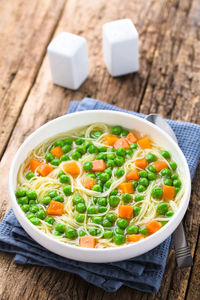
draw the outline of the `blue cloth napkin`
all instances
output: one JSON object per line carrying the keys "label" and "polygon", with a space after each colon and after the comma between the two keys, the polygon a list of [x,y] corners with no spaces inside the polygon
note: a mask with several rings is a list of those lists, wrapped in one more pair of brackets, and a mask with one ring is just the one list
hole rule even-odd
{"label": "blue cloth napkin", "polygon": [[[115,263],[99,264],[79,262],[61,257],[47,250],[34,241],[22,228],[16,218],[12,210],[10,210],[0,225],[0,251],[15,253],[14,262],[21,264],[29,264],[43,266],[48,266],[77,274],[92,284],[102,288],[107,291],[112,292],[116,291],[123,285],[140,290],[140,291],[154,293],[158,291],[160,286],[165,267],[170,245],[171,238],[169,238],[161,244],[147,253],[132,259]],[[193,178],[200,155],[200,126],[191,123],[187,123],[168,120],[176,135],[180,146],[186,157],[190,168],[191,176]],[[87,110],[98,109],[122,111],[142,117],[144,117],[144,115],[124,110],[114,106],[89,98],[84,98],[81,102],[75,101],[71,101],[68,113]]]}

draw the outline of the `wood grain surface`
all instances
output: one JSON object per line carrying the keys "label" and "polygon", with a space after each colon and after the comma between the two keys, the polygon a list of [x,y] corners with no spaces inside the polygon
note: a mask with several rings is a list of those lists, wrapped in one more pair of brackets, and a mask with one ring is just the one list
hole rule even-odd
{"label": "wood grain surface", "polygon": [[[115,0],[56,0],[37,0],[33,1],[23,0],[1,0],[0,5],[1,16],[0,21],[0,135],[0,178],[1,202],[0,218],[2,219],[9,208],[9,201],[7,189],[9,168],[13,157],[17,149],[27,136],[44,123],[65,113],[72,99],[80,100],[84,97],[89,96],[128,109],[145,113],[158,113],[165,117],[186,121],[190,121],[200,124],[200,9],[199,0],[131,0],[127,1]],[[200,178],[200,168],[198,168],[193,182],[191,201],[184,222],[187,236],[194,260],[194,267],[185,269],[176,268],[174,252],[170,252],[161,288],[157,294],[150,295],[125,287],[120,288],[116,293],[111,294],[89,284],[76,275],[46,267],[22,266],[13,263],[13,255],[0,252],[0,299],[4,300],[27,299],[77,299],[110,300],[114,299],[127,300],[159,300],[177,300],[187,299],[198,300],[200,296],[200,271],[199,230],[200,208],[199,202],[200,190],[199,182]],[[53,85],[51,81],[48,59],[46,55],[46,48],[52,37],[63,31],[68,31],[85,37],[88,43],[90,67],[90,76],[78,91],[72,91]],[[117,78],[112,78],[108,73],[102,60],[101,34],[102,24],[120,18],[131,18],[139,31],[140,39],[140,72]]]}

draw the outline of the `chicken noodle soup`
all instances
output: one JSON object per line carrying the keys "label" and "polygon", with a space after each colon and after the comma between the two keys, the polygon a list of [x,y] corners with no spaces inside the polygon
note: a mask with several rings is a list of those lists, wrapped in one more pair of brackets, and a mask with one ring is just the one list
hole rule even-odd
{"label": "chicken noodle soup", "polygon": [[163,148],[149,137],[141,133],[128,130],[119,126],[110,126],[100,123],[94,123],[89,126],[70,131],[45,141],[32,151],[19,169],[16,196],[17,201],[31,223],[51,237],[65,243],[82,247],[99,248],[115,247],[125,244],[139,241],[153,234],[165,225],[177,210],[184,191],[184,185],[180,169],[171,157],[170,152]]}

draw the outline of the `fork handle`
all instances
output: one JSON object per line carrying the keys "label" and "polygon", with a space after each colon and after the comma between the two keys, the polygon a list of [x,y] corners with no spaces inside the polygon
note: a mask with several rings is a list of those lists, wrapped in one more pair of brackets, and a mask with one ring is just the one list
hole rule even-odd
{"label": "fork handle", "polygon": [[174,246],[177,264],[180,268],[192,266],[193,265],[193,261],[190,249],[187,244],[185,233],[182,222],[181,222],[175,231],[174,230],[173,236]]}

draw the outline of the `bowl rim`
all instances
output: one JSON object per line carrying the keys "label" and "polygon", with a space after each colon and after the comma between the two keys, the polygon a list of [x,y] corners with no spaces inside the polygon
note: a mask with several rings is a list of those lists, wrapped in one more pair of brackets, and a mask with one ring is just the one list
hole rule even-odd
{"label": "bowl rim", "polygon": [[[122,255],[122,258],[110,260],[102,257],[101,261],[97,260],[80,259],[76,258],[78,260],[88,262],[113,262],[138,256],[151,250],[160,244],[170,236],[180,223],[187,209],[189,203],[191,190],[191,184],[190,173],[186,158],[176,142],[163,130],[154,124],[138,116],[129,113],[110,110],[88,110],[86,111],[74,112],[54,119],[42,125],[27,137],[16,152],[11,165],[9,173],[9,180],[8,185],[10,202],[16,217],[23,228],[34,240],[47,249],[59,255],[70,258],[70,255],[66,256],[60,253],[59,249],[54,250],[47,244],[50,242],[58,246],[71,249],[75,252],[88,253],[88,254],[99,253],[105,255],[109,253],[126,252],[126,249],[132,248],[136,246],[136,244],[141,246],[151,242],[152,246],[145,250],[140,247],[140,253],[135,255],[126,257]],[[119,116],[126,117],[131,117],[137,121],[146,123],[150,127],[166,137],[180,155],[183,162],[187,177],[185,181],[185,191],[179,207],[177,211],[167,224],[158,231],[151,235],[135,243],[125,244],[118,247],[106,248],[95,248],[95,249],[80,247],[76,247],[70,244],[64,243],[52,238],[40,230],[27,219],[16,200],[13,183],[13,174],[17,160],[20,154],[29,142],[43,130],[53,124],[67,118],[68,119],[80,116],[80,115],[95,114],[93,113]],[[155,242],[152,237],[160,236],[159,241]],[[37,237],[41,237],[42,241],[38,241]],[[173,229],[170,228],[172,223],[174,223]],[[72,128],[77,128],[78,126],[74,127]]]}

